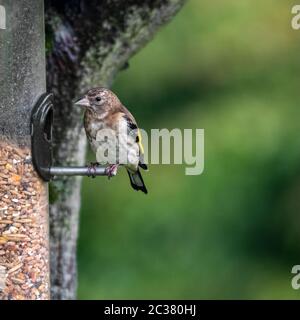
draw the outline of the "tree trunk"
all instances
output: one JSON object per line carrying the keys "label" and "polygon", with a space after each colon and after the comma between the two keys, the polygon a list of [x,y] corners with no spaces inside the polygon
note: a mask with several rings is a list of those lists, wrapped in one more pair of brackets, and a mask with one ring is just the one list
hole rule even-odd
{"label": "tree trunk", "polygon": [[[89,88],[101,85],[109,87],[118,71],[127,66],[128,59],[150,40],[160,26],[169,21],[183,5],[184,0],[130,0],[126,1],[116,0],[76,0],[70,1],[46,0],[46,38],[47,60],[47,89],[55,94],[54,127],[54,158],[57,165],[84,165],[86,144],[86,139],[83,131],[81,109],[73,106],[72,101],[83,93]],[[80,178],[59,178],[50,184],[50,227],[51,277],[52,299],[73,299],[76,295],[76,247],[80,201]]]}

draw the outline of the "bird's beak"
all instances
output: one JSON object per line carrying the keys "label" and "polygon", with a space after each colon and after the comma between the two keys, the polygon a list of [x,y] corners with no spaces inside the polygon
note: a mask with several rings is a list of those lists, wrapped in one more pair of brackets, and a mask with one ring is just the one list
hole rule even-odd
{"label": "bird's beak", "polygon": [[86,96],[82,98],[75,102],[75,106],[76,105],[84,107],[89,107],[90,105],[89,101],[86,97]]}

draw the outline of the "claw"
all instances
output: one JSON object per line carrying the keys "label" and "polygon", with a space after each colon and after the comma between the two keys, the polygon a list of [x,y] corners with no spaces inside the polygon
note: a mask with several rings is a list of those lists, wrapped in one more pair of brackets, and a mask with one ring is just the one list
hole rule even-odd
{"label": "claw", "polygon": [[117,174],[118,166],[120,165],[116,164],[112,164],[114,165],[109,165],[106,169],[106,173],[108,177],[108,179],[109,179]]}
{"label": "claw", "polygon": [[90,165],[86,166],[88,167],[88,177],[94,178],[97,176],[95,175],[97,166],[101,165],[97,162],[91,162]]}

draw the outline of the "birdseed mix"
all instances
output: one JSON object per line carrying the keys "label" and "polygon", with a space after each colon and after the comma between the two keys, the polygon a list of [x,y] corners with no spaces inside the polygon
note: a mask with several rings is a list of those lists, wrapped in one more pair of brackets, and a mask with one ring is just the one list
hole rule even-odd
{"label": "birdseed mix", "polygon": [[29,148],[23,148],[4,142],[0,142],[0,300],[16,300],[27,299],[34,300],[49,299],[49,268],[48,213],[48,202],[47,187],[38,177],[31,163],[30,152]]}

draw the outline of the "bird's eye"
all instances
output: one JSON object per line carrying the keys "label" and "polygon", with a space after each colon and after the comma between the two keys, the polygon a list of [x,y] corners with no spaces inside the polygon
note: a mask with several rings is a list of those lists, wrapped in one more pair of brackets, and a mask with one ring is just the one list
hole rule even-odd
{"label": "bird's eye", "polygon": [[99,102],[101,101],[101,97],[96,97],[96,101]]}

